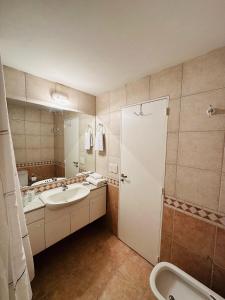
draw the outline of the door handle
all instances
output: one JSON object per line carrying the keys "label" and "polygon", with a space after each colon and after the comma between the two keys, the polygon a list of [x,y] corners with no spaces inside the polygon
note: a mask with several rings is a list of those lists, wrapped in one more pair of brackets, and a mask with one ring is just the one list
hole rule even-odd
{"label": "door handle", "polygon": [[125,181],[123,180],[127,178],[127,176],[122,173],[121,172],[121,177],[120,181],[123,182]]}
{"label": "door handle", "polygon": [[73,162],[74,166],[77,167],[79,166],[79,163],[74,161]]}

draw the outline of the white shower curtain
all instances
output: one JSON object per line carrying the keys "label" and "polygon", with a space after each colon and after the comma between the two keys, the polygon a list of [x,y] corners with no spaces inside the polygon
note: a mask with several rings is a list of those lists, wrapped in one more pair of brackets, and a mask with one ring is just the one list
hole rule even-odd
{"label": "white shower curtain", "polygon": [[32,295],[30,283],[34,276],[34,272],[33,259],[22,206],[22,201],[18,177],[16,169],[15,159],[10,130],[8,116],[4,83],[3,70],[0,58],[0,300],[9,300],[7,299],[24,300],[31,299]]}

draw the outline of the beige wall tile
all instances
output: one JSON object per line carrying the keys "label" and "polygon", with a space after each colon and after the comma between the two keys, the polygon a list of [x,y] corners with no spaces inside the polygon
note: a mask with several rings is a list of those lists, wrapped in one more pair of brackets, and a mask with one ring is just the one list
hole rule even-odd
{"label": "beige wall tile", "polygon": [[53,124],[54,122],[54,113],[50,111],[44,110],[42,108],[41,113],[41,123],[48,123]]}
{"label": "beige wall tile", "polygon": [[112,112],[120,110],[120,108],[126,105],[126,89],[124,85],[123,87],[122,87],[111,92],[110,93],[110,112]]}
{"label": "beige wall tile", "polygon": [[26,149],[26,154],[27,162],[33,162],[40,161],[41,158],[40,153],[40,149]]}
{"label": "beige wall tile", "polygon": [[25,134],[28,135],[40,135],[41,131],[40,130],[40,124],[39,122],[35,122],[25,121]]}
{"label": "beige wall tile", "polygon": [[110,99],[110,95],[107,91],[107,93],[105,93],[101,95],[96,97],[96,114],[98,115],[105,114],[109,113]]}
{"label": "beige wall tile", "polygon": [[150,78],[151,77],[147,76],[135,81],[131,82],[126,85],[127,100],[127,104],[133,104],[138,103],[143,101],[147,101],[149,98],[149,92]]}
{"label": "beige wall tile", "polygon": [[215,170],[221,170],[222,164],[222,160],[224,140],[224,132],[184,132],[179,135],[178,165],[193,167],[202,169]]}
{"label": "beige wall tile", "polygon": [[46,137],[46,135],[51,136],[53,136],[53,130],[54,124],[41,123],[40,126],[41,124],[41,135],[45,135]]}
{"label": "beige wall tile", "polygon": [[159,97],[166,96],[170,96],[170,98],[180,98],[181,94],[182,69],[182,65],[176,65],[178,66],[171,67],[160,72],[155,74],[151,75],[150,84],[150,98],[153,99]]}
{"label": "beige wall tile", "polygon": [[25,73],[10,67],[4,66],[4,72],[5,82],[6,94],[7,98],[15,99],[19,100],[26,101],[25,79]]}
{"label": "beige wall tile", "polygon": [[120,136],[118,135],[110,134],[109,137],[109,149],[108,153],[110,156],[119,157],[120,157]]}
{"label": "beige wall tile", "polygon": [[25,104],[16,105],[14,104],[8,104],[8,111],[10,120],[25,120]]}
{"label": "beige wall tile", "polygon": [[40,122],[41,120],[41,110],[33,107],[26,106],[25,113],[25,120],[27,121],[36,122]]}
{"label": "beige wall tile", "polygon": [[84,93],[79,91],[78,96],[78,111],[79,111],[83,113],[91,115],[95,115],[96,113],[96,97],[92,95]]}
{"label": "beige wall tile", "polygon": [[10,126],[12,134],[24,134],[25,132],[25,122],[21,120],[11,120],[10,122]]}
{"label": "beige wall tile", "polygon": [[15,157],[17,163],[22,163],[26,162],[26,150],[25,148],[23,149],[14,149]]}
{"label": "beige wall tile", "polygon": [[54,136],[41,136],[40,141],[40,147],[43,148],[54,148]]}
{"label": "beige wall tile", "polygon": [[107,176],[108,174],[108,157],[107,155],[103,155],[99,153],[97,153],[96,156],[96,172],[97,172],[103,175],[103,176]]}
{"label": "beige wall tile", "polygon": [[225,47],[220,49],[215,50],[205,55],[196,58],[183,64],[183,78],[182,91],[182,95],[188,95],[200,92],[207,91],[220,88],[225,87]]}
{"label": "beige wall tile", "polygon": [[119,135],[120,133],[120,124],[121,112],[119,111],[115,112],[110,113],[110,124],[109,126],[111,135],[112,134]]}
{"label": "beige wall tile", "polygon": [[13,145],[14,149],[23,149],[27,146],[26,145],[25,135],[24,134],[22,135],[12,135]]}
{"label": "beige wall tile", "polygon": [[177,171],[176,190],[176,194],[178,198],[182,199],[201,206],[211,209],[218,210],[218,204],[220,181],[220,174],[216,172],[178,166]]}
{"label": "beige wall tile", "polygon": [[95,158],[91,155],[86,155],[86,162],[85,164],[86,170],[95,171],[96,167],[95,166]]}
{"label": "beige wall tile", "polygon": [[225,130],[225,118],[223,114],[211,116],[213,117],[209,118],[206,112],[210,104],[217,108],[221,109],[225,109],[225,89],[220,90],[184,97],[181,98],[181,105],[180,128],[181,131],[198,131],[221,130]]}
{"label": "beige wall tile", "polygon": [[177,132],[179,129],[180,111],[180,99],[175,99],[177,100],[170,100],[169,103],[169,111],[170,109],[168,120],[168,124],[167,128],[168,132]]}
{"label": "beige wall tile", "polygon": [[34,149],[38,149],[39,151],[40,147],[40,136],[36,135],[38,136],[33,135],[35,136],[30,135],[26,135],[26,146],[27,150]]}
{"label": "beige wall tile", "polygon": [[223,173],[221,179],[220,195],[219,202],[219,211],[223,213],[225,213],[225,173]]}
{"label": "beige wall tile", "polygon": [[[110,178],[119,179],[120,167],[120,158],[118,157],[109,156],[108,159],[108,175]],[[118,172],[117,174],[110,172],[110,171],[109,167],[110,163],[117,164],[118,168]]]}
{"label": "beige wall tile", "polygon": [[[52,148],[44,148],[40,150],[40,156],[42,161],[54,160],[54,149]],[[57,161],[61,161],[60,154]]]}
{"label": "beige wall tile", "polygon": [[171,196],[175,196],[175,192],[176,178],[176,165],[174,164],[166,164],[165,182],[165,194]]}
{"label": "beige wall tile", "polygon": [[166,162],[169,163],[176,163],[177,159],[178,143],[178,133],[168,133],[167,138],[167,145],[166,158]]}

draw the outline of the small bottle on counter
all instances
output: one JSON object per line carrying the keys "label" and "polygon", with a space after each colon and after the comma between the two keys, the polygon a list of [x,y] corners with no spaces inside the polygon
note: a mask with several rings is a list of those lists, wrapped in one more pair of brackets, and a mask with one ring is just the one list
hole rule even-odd
{"label": "small bottle on counter", "polygon": [[28,202],[32,202],[32,201],[34,198],[34,191],[32,190],[28,190],[27,194]]}
{"label": "small bottle on counter", "polygon": [[37,176],[36,176],[33,174],[32,173],[31,179],[31,183],[35,183],[37,180]]}

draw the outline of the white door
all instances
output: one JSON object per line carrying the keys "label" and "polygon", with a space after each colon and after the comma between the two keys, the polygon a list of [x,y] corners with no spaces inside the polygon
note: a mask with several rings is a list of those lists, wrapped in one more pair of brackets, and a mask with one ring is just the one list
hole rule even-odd
{"label": "white door", "polygon": [[[119,213],[119,219],[118,223],[119,229],[119,238],[150,262],[155,265],[158,259],[160,246],[160,235],[162,202],[162,191],[164,184],[165,163],[166,149],[167,125],[167,115],[168,99],[165,98],[161,100],[144,103],[142,104],[143,115],[138,116],[134,113],[140,113],[141,105],[135,105],[122,109],[121,134],[121,175],[120,190]],[[123,179],[123,174],[128,177]]]}
{"label": "white door", "polygon": [[76,175],[79,171],[79,119],[78,115],[76,115],[72,117],[64,120],[64,141],[65,161],[65,176],[68,177],[72,177]]}

